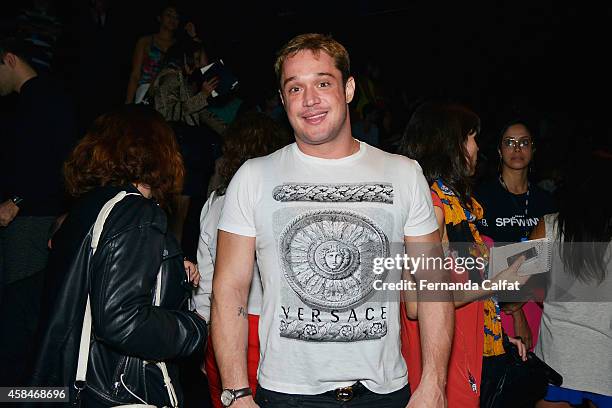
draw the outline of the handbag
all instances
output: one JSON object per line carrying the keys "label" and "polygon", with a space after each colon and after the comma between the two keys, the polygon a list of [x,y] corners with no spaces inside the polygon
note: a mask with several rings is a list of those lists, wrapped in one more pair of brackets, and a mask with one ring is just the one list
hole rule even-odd
{"label": "handbag", "polygon": [[[80,402],[80,394],[86,387],[86,375],[89,356],[91,338],[92,320],[90,304],[90,298],[88,293],[86,304],[80,341],[77,371],[74,386],[77,390],[77,403]],[[128,195],[139,195],[136,193],[128,193],[125,191],[121,191],[103,206],[93,226],[91,248],[92,251],[91,256],[95,254],[103,229],[106,219],[115,205]],[[148,361],[147,363],[156,365],[161,371],[168,396],[172,408],[178,408],[178,399],[168,373],[165,362]],[[130,394],[143,404],[131,404],[119,405],[116,407],[129,408],[155,408],[155,405],[150,405],[143,399],[134,393],[123,383],[123,379],[121,379],[121,383]],[[157,275],[157,279],[153,303],[156,307],[160,305],[162,275],[160,270]]]}
{"label": "handbag", "polygon": [[488,387],[488,395],[481,394],[481,408],[529,408],[534,407],[536,402],[544,398],[549,384],[560,386],[563,381],[562,376],[536,356],[533,352],[527,352],[527,361],[523,361],[519,354],[518,349],[515,345],[509,342],[508,337],[504,335],[505,363],[503,374],[496,379],[495,387]]}

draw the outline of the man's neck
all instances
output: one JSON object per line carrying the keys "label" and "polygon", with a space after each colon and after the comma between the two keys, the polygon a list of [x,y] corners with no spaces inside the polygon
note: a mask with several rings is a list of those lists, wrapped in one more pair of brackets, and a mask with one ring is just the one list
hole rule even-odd
{"label": "man's neck", "polygon": [[339,159],[350,156],[356,153],[360,150],[360,145],[358,141],[353,138],[349,131],[349,133],[345,135],[340,135],[334,140],[321,144],[315,145],[306,143],[297,138],[296,141],[298,147],[305,155],[326,159]]}
{"label": "man's neck", "polygon": [[514,194],[523,194],[527,192],[528,186],[528,168],[518,170],[504,167],[502,173],[502,177],[506,187],[508,191]]}

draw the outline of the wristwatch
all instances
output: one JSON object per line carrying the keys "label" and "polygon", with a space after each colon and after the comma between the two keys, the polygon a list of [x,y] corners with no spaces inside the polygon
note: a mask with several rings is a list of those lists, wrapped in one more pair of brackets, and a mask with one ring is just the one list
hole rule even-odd
{"label": "wristwatch", "polygon": [[234,401],[238,399],[252,394],[250,387],[235,390],[233,389],[223,389],[220,399],[223,407],[228,407],[232,405]]}

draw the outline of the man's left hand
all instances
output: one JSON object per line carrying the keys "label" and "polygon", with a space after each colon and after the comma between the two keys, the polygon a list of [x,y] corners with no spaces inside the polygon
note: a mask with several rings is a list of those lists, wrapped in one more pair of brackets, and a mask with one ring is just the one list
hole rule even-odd
{"label": "man's left hand", "polygon": [[447,404],[445,390],[443,386],[433,383],[430,384],[422,382],[412,395],[406,408],[446,408]]}
{"label": "man's left hand", "polygon": [[19,207],[11,200],[7,200],[0,204],[0,226],[5,227],[9,225],[17,215],[19,211]]}

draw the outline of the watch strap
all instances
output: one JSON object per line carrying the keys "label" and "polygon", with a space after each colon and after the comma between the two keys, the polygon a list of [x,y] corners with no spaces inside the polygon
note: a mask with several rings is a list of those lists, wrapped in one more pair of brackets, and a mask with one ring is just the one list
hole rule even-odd
{"label": "watch strap", "polygon": [[[250,387],[246,387],[239,389],[223,389],[221,395],[221,402],[224,407],[229,407],[238,399],[252,394]],[[224,401],[223,395],[227,393],[231,395],[231,401]]]}
{"label": "watch strap", "polygon": [[252,391],[250,387],[246,387],[241,389],[235,390],[233,392],[234,396],[234,400],[250,395],[252,395]]}

